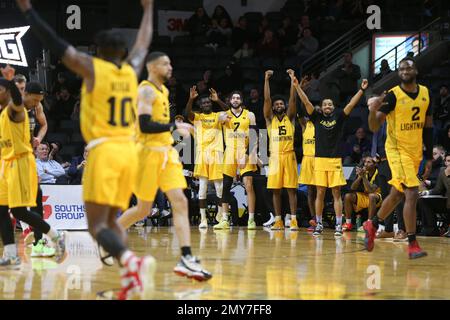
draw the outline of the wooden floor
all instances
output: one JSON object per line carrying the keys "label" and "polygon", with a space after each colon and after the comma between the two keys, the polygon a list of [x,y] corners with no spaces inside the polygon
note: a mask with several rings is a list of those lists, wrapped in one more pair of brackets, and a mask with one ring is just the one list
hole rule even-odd
{"label": "wooden floor", "polygon": [[[428,251],[429,257],[417,260],[408,260],[406,250],[408,244],[377,240],[374,252],[370,253],[363,250],[363,234],[351,233],[337,241],[329,229],[321,238],[314,238],[303,229],[299,232],[280,231],[274,232],[262,230],[248,231],[244,228],[235,228],[229,231],[214,231],[210,229],[202,233],[196,228],[192,228],[192,241],[194,253],[202,258],[205,267],[213,273],[213,278],[208,283],[198,283],[175,275],[172,270],[179,256],[179,250],[173,228],[148,228],[134,229],[129,232],[129,246],[140,255],[152,253],[158,261],[158,266],[154,296],[159,299],[450,299],[450,238],[419,238],[422,247]],[[97,247],[86,232],[69,232],[67,238],[68,258],[59,266],[53,259],[30,258],[30,248],[24,248],[23,241],[19,242],[19,250],[23,260],[20,270],[0,270],[0,299],[112,299],[119,285],[118,267],[103,267],[98,258]]]}

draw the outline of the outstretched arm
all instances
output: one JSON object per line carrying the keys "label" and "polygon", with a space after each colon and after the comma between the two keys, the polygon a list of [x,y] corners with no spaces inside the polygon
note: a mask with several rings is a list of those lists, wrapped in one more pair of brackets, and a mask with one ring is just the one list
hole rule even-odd
{"label": "outstretched arm", "polygon": [[265,73],[264,92],[264,110],[263,108],[264,113],[264,117],[267,123],[270,123],[273,117],[272,104],[270,88],[269,80],[272,76],[273,75],[273,71],[268,69]]}
{"label": "outstretched arm", "polygon": [[55,32],[39,15],[32,7],[30,0],[16,0],[18,6],[35,34],[39,39],[45,48],[49,49],[54,54],[63,62],[66,67],[86,80],[87,79],[93,80],[94,76],[94,70],[92,61],[92,57],[77,50],[67,42],[58,36]]}
{"label": "outstretched arm", "polygon": [[23,103],[21,94],[14,81],[15,69],[8,65],[4,68],[0,68],[0,72],[3,77],[1,85],[7,88],[10,92],[12,103],[9,103],[10,108],[8,108],[8,114],[11,120],[15,122],[20,122],[24,121],[25,117],[25,109]]}
{"label": "outstretched arm", "polygon": [[296,77],[295,78],[295,73],[292,69],[288,69],[287,72],[289,75],[291,79],[290,95],[289,100],[288,106],[287,113],[288,118],[292,121],[295,119],[297,111],[296,100],[296,96],[295,87],[298,83],[298,81]]}
{"label": "outstretched arm", "polygon": [[352,111],[357,104],[358,104],[360,100],[363,96],[365,91],[368,87],[368,83],[369,84],[367,79],[364,79],[362,82],[360,90],[353,97],[344,109],[344,113],[348,116]]}
{"label": "outstretched arm", "polygon": [[307,85],[307,81],[306,78],[303,78],[301,82],[301,84],[298,84],[294,86],[302,102],[303,103],[308,114],[308,115],[312,115],[314,111],[314,107],[307,96],[303,90],[303,87]]}
{"label": "outstretched arm", "polygon": [[152,39],[153,33],[153,0],[141,0],[144,11],[139,30],[137,36],[136,41],[127,59],[131,65],[134,69],[137,75],[139,76],[142,70],[147,53]]}
{"label": "outstretched arm", "polygon": [[192,109],[193,103],[198,96],[198,92],[196,90],[196,86],[194,86],[190,88],[190,90],[189,99],[186,106],[186,113],[188,118],[190,122],[194,121],[195,115],[193,111],[192,113]]}
{"label": "outstretched arm", "polygon": [[210,100],[216,103],[220,106],[223,111],[227,111],[229,108],[222,100],[221,101],[215,89],[211,88],[209,89],[210,95]]}

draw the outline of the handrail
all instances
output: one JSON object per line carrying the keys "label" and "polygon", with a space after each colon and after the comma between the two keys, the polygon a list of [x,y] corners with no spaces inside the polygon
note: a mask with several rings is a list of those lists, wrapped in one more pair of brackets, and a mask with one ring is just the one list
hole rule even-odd
{"label": "handrail", "polygon": [[[413,39],[422,39],[423,34],[426,33],[429,35],[428,42],[424,48],[421,40],[418,41],[418,52],[413,56],[420,56],[432,43],[434,39],[429,33],[431,27],[436,24],[440,22],[441,18],[439,17],[420,29],[419,31],[413,34],[399,44],[371,63],[371,73],[372,79],[376,77],[375,71],[377,70],[382,60],[387,60],[388,62],[394,60],[395,71],[398,69],[398,62],[402,59],[406,57],[410,51],[406,52],[406,44],[410,43]],[[438,38],[440,39],[440,34]],[[414,46],[410,48],[411,50]]]}
{"label": "handrail", "polygon": [[358,46],[366,40],[371,31],[366,26],[366,21],[364,20],[326,47],[320,50],[301,64],[301,74],[308,74],[318,69],[327,69],[332,64],[339,60],[344,52],[352,49]]}

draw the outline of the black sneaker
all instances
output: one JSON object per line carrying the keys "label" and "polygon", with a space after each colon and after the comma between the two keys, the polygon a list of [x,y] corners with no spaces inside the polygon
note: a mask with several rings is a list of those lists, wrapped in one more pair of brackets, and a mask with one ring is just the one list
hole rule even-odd
{"label": "black sneaker", "polygon": [[193,256],[182,256],[179,263],[175,266],[174,271],[176,274],[197,280],[198,281],[204,281],[208,280],[212,278],[212,274],[204,269],[203,268],[200,263],[200,260]]}
{"label": "black sneaker", "polygon": [[323,231],[323,227],[322,223],[318,223],[314,230],[313,235],[314,236],[318,236],[322,235]]}

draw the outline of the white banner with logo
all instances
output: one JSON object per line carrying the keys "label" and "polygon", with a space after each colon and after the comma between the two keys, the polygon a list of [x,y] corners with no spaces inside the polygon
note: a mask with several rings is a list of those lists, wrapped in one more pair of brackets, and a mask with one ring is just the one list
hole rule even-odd
{"label": "white banner with logo", "polygon": [[179,35],[184,35],[188,33],[185,30],[185,26],[189,18],[193,15],[193,11],[182,11],[162,10],[158,10],[158,34],[162,36],[169,36],[173,37]]}
{"label": "white banner with logo", "polygon": [[41,185],[43,193],[43,201],[44,217],[46,220],[53,228],[61,230],[87,230],[88,228],[86,217],[85,208],[82,199],[82,185]]}

